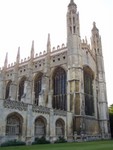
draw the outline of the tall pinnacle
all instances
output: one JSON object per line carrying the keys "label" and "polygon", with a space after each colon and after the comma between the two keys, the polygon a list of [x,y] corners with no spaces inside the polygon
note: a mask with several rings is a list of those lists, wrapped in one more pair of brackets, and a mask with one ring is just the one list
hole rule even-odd
{"label": "tall pinnacle", "polygon": [[50,52],[51,50],[51,43],[50,38],[50,34],[48,34],[47,45],[47,52]]}
{"label": "tall pinnacle", "polygon": [[32,41],[31,52],[31,58],[34,58],[34,40]]}
{"label": "tall pinnacle", "polygon": [[70,3],[74,3],[74,0],[70,0]]}
{"label": "tall pinnacle", "polygon": [[18,47],[17,57],[16,60],[17,65],[18,64],[20,60],[20,47]]}
{"label": "tall pinnacle", "polygon": [[8,64],[8,53],[7,51],[4,63],[4,69],[6,69]]}
{"label": "tall pinnacle", "polygon": [[75,0],[70,0],[70,2],[68,6],[69,7],[73,5],[77,7],[74,1]]}
{"label": "tall pinnacle", "polygon": [[97,23],[93,22],[93,26],[92,31],[97,30],[98,32],[98,27],[97,29],[96,24]]}

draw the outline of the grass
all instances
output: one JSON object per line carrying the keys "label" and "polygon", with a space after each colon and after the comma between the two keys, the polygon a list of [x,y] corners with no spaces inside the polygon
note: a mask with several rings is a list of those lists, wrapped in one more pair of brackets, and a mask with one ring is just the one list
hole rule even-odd
{"label": "grass", "polygon": [[0,147],[0,150],[113,150],[113,140],[109,141],[103,141],[91,142],[71,143],[54,144],[48,144],[40,145],[24,146],[8,147]]}

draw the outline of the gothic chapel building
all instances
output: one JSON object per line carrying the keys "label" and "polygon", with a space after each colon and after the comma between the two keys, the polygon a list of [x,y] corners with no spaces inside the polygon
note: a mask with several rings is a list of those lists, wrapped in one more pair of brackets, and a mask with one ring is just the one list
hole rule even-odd
{"label": "gothic chapel building", "polygon": [[0,70],[0,143],[1,143],[10,139],[16,139],[27,142],[33,142],[36,137],[44,137],[52,142],[56,140],[59,136],[63,137],[69,141],[73,141],[75,132],[78,135],[84,134],[88,138],[109,138],[109,125],[108,110],[106,92],[106,86],[103,55],[102,53],[101,38],[99,31],[94,21],[91,33],[91,45],[88,44],[86,39],[81,41],[80,32],[79,14],[77,10],[77,6],[74,2],[74,0],[70,0],[68,7],[67,14],[67,45],[62,44],[61,47],[57,45],[57,49],[51,49],[50,35],[48,35],[47,46],[47,50],[42,54],[36,54],[34,57],[34,42],[32,42],[30,57],[20,62],[20,49],[19,47],[16,59],[16,63],[12,64],[11,66],[7,64],[8,60],[7,55],[6,56],[3,69]]}

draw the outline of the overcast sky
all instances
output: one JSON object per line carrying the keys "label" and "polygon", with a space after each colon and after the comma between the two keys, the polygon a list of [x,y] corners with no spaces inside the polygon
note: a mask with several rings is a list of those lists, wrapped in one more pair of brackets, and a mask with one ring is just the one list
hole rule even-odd
{"label": "overcast sky", "polygon": [[[61,43],[66,43],[66,20],[67,6],[71,0],[0,0],[0,65],[2,68],[7,51],[9,59],[8,62],[11,63],[16,60],[16,55],[18,47],[20,46],[21,54],[21,59],[28,57],[30,53],[32,39],[35,43],[35,53],[43,52],[46,48],[47,38],[47,34],[50,33],[51,37],[51,41],[52,47],[55,46],[63,44]],[[113,47],[113,0],[74,0],[77,5],[80,16],[80,25],[81,39],[83,39],[86,35],[88,40],[90,43],[91,30],[93,21],[95,21],[100,33],[102,39],[102,43],[104,60],[106,75],[107,90],[108,100],[108,105],[113,104]]]}

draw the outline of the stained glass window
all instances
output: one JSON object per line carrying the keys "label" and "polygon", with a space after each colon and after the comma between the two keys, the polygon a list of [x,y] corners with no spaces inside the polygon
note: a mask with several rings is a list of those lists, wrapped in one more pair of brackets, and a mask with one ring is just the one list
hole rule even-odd
{"label": "stained glass window", "polygon": [[26,77],[23,77],[20,82],[19,85],[19,91],[18,100],[21,101],[21,99],[24,93],[24,89]]}
{"label": "stained glass window", "polygon": [[10,86],[12,81],[9,81],[6,86],[6,92],[5,99],[8,99],[9,98]]}
{"label": "stained glass window", "polygon": [[39,95],[41,91],[42,83],[42,73],[40,73],[40,74],[36,76],[34,81],[34,85],[35,99],[35,104],[38,105],[39,101]]}
{"label": "stained glass window", "polygon": [[93,116],[94,114],[94,104],[93,89],[93,75],[91,71],[91,70],[85,68],[84,71],[84,89],[85,103],[85,114],[88,115]]}
{"label": "stained glass window", "polygon": [[59,67],[59,68],[56,69],[53,76],[53,108],[57,109],[66,110],[67,110],[67,103],[66,88],[66,74],[65,70]]}

